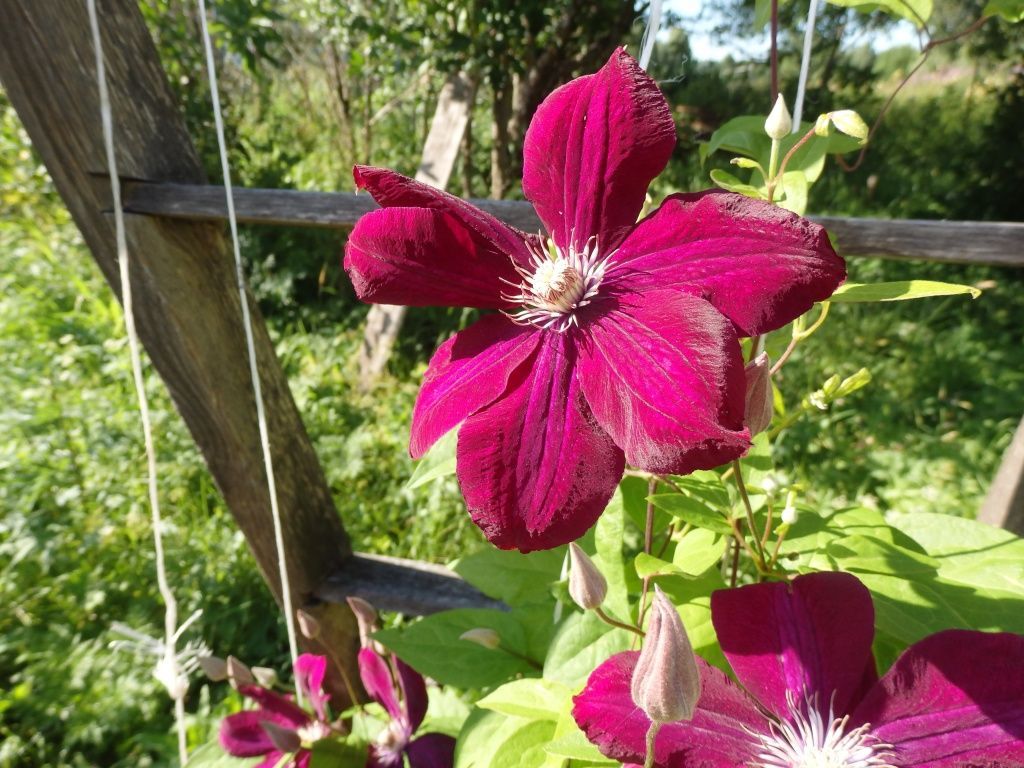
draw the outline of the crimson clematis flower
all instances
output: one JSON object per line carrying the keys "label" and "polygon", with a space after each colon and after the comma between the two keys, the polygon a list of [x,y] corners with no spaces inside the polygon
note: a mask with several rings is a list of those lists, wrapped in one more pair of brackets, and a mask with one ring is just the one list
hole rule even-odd
{"label": "crimson clematis flower", "polygon": [[222,747],[231,755],[237,757],[265,757],[255,768],[307,768],[311,760],[311,747],[314,742],[334,736],[334,732],[328,720],[327,704],[329,697],[322,689],[326,668],[326,657],[303,653],[295,662],[295,675],[305,697],[313,705],[315,717],[296,705],[291,698],[257,685],[239,686],[239,692],[259,705],[258,709],[239,712],[228,716],[222,721],[219,736]]}
{"label": "crimson clematis flower", "polygon": [[423,677],[395,656],[391,656],[397,676],[397,691],[388,662],[369,646],[360,651],[357,659],[363,684],[370,696],[385,709],[392,719],[389,724],[370,748],[366,768],[402,768],[406,756],[410,768],[451,768],[454,758],[455,739],[446,734],[428,733],[413,739],[413,735],[422,723],[427,710],[427,693]]}
{"label": "crimson clematis flower", "polygon": [[432,359],[414,410],[410,451],[415,459],[458,424],[457,474],[471,517],[495,546],[526,551],[553,547],[579,537],[593,524],[610,499],[626,463],[656,473],[682,473],[718,466],[745,453],[750,436],[743,424],[745,381],[738,337],[777,329],[829,296],[845,277],[844,265],[819,226],[762,201],[720,191],[672,195],[653,213],[637,223],[649,183],[665,166],[676,142],[675,128],[667,103],[656,85],[621,48],[598,73],[576,79],[550,94],[535,114],[525,140],[523,189],[550,234],[527,235],[457,198],[383,168],[356,167],[355,179],[383,208],[363,216],[348,239],[344,265],[361,300],[374,302],[497,309],[442,345]]}
{"label": "crimson clematis flower", "polygon": [[[1017,768],[1024,766],[1024,637],[1012,634],[954,630],[937,633],[908,648],[879,680],[871,650],[875,614],[869,592],[854,576],[841,573],[820,573],[797,577],[790,583],[759,584],[712,594],[712,619],[723,650],[740,685],[701,660],[702,693],[691,721],[663,725],[655,741],[655,764],[663,768]],[[638,654],[628,651],[612,657],[593,672],[583,692],[575,698],[573,715],[588,737],[607,756],[624,762],[643,763],[648,719],[630,698],[630,679]]]}

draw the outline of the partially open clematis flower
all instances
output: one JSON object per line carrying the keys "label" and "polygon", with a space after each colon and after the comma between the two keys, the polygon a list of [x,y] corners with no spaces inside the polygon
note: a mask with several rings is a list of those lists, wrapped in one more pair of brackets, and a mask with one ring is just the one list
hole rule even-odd
{"label": "partially open clematis flower", "polygon": [[[366,768],[401,768],[408,757],[409,768],[451,768],[454,760],[455,739],[447,734],[431,733],[412,738],[424,719],[427,707],[427,694],[424,677],[392,654],[391,665],[371,647],[364,647],[359,651],[358,662],[361,679],[368,694],[386,710],[391,719],[387,727],[370,747]],[[394,670],[397,681],[393,677]]]}
{"label": "partially open clematis flower", "polygon": [[[790,583],[758,584],[712,594],[712,619],[723,650],[740,685],[733,683],[723,672],[699,660],[703,690],[691,721],[662,725],[655,743],[655,764],[664,768],[1019,768],[1024,765],[1024,636],[953,629],[937,633],[909,647],[879,680],[871,648],[874,631],[874,611],[869,592],[854,576],[841,573],[818,573],[798,577]],[[638,654],[629,651],[612,657],[593,672],[583,692],[575,698],[573,715],[590,740],[607,756],[625,762],[642,763],[649,720],[630,698],[630,679]]]}
{"label": "partially open clematis flower", "polygon": [[472,519],[498,548],[547,549],[578,538],[593,524],[609,500],[627,464],[655,473],[684,473],[714,467],[743,455],[750,443],[744,423],[745,378],[738,337],[775,330],[829,296],[845,277],[845,267],[819,226],[765,202],[722,191],[670,195],[656,211],[637,223],[649,184],[666,165],[677,139],[669,107],[656,85],[622,48],[598,72],[572,81],[553,92],[535,113],[525,140],[523,189],[549,233],[529,236],[457,198],[383,168],[356,167],[355,180],[383,207],[362,217],[348,239],[344,264],[360,299],[371,302],[497,309],[440,346],[431,361],[413,413],[410,453],[416,459],[447,432],[459,426],[456,473]]}
{"label": "partially open clematis flower", "polygon": [[221,746],[231,755],[237,757],[265,757],[255,768],[307,768],[311,760],[311,749],[314,742],[336,735],[328,719],[327,704],[329,697],[322,689],[326,668],[326,657],[303,653],[295,662],[296,679],[305,697],[314,708],[313,715],[301,708],[289,697],[255,684],[245,684],[238,687],[240,693],[258,704],[258,708],[229,715],[221,723],[219,735]]}

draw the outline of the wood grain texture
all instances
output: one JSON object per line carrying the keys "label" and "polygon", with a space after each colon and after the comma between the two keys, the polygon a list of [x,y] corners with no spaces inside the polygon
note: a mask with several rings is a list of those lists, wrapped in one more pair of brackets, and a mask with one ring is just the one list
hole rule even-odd
{"label": "wood grain texture", "polygon": [[[1024,267],[1024,223],[869,219],[810,216],[829,230],[843,256],[864,256],[1015,267]],[[314,192],[288,190],[236,189],[236,203],[240,220],[252,224],[297,225],[339,228],[351,227],[361,215],[377,207],[366,194]],[[158,185],[147,183],[128,183],[125,199],[125,210],[162,217],[217,221],[227,217],[222,195],[218,195],[217,188],[192,185]],[[543,226],[528,202],[475,199],[470,202],[524,231],[537,233]]]}
{"label": "wood grain texture", "polygon": [[1024,536],[1024,418],[1022,418],[1004,454],[1000,467],[978,514],[978,520],[994,526],[1005,528],[1020,536]]}
{"label": "wood grain texture", "polygon": [[[233,262],[221,224],[128,214],[126,224],[138,329],[142,342],[203,455],[232,515],[245,535],[263,575],[280,603],[277,559]],[[85,3],[80,0],[0,0],[0,80],[103,274],[115,292],[120,293],[113,222],[109,205],[93,50]],[[99,3],[120,173],[127,177],[208,190],[202,167],[171,94],[156,51],[135,0],[103,0]],[[295,607],[304,605],[327,575],[341,567],[351,552],[321,468],[303,426],[258,308],[250,296],[258,360],[268,418]],[[350,647],[356,635],[350,615],[351,635],[337,639],[341,647]]]}
{"label": "wood grain texture", "polygon": [[413,616],[426,615],[440,611],[459,608],[489,608],[508,611],[507,606],[482,594],[449,569],[437,565],[404,559],[356,553],[350,561],[321,587],[317,594],[322,600],[330,602],[343,602],[346,597],[355,596],[365,599],[379,609],[398,612]]}

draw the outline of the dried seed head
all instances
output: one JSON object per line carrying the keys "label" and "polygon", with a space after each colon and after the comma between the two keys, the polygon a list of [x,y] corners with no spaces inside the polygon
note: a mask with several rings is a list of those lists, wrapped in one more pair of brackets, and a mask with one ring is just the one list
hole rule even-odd
{"label": "dried seed head", "polygon": [[752,437],[764,431],[770,425],[774,411],[774,402],[770,371],[770,362],[766,353],[762,352],[745,366],[746,386],[744,424],[749,428]]}
{"label": "dried seed head", "polygon": [[500,637],[495,630],[487,628],[474,628],[463,633],[458,639],[472,642],[488,649],[493,650],[497,649],[500,645]]}
{"label": "dried seed head", "polygon": [[765,130],[768,136],[774,140],[778,141],[786,137],[792,131],[792,118],[787,107],[783,96],[779,94],[778,98],[765,123]]}
{"label": "dried seed head", "polygon": [[200,656],[197,660],[202,671],[211,681],[218,682],[222,681],[228,678],[228,671],[227,662],[223,659],[219,657],[211,655]]}
{"label": "dried seed head", "polygon": [[649,625],[643,647],[631,680],[631,695],[634,702],[655,723],[665,723],[691,719],[701,693],[700,675],[691,645],[677,610],[660,589],[656,588]]}
{"label": "dried seed head", "polygon": [[256,680],[249,667],[233,656],[229,656],[227,660],[227,674],[232,686],[236,688],[246,685],[252,685],[256,684]]}
{"label": "dried seed head", "polygon": [[607,591],[607,581],[590,558],[575,542],[569,544],[570,566],[568,587],[570,595],[575,603],[585,610],[593,609],[600,606],[604,601]]}

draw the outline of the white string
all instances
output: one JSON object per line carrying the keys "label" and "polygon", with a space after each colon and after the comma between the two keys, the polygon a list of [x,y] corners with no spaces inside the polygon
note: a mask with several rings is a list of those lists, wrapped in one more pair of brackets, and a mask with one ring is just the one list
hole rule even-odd
{"label": "white string", "polygon": [[[232,243],[240,302],[262,450],[274,529],[275,542],[278,559],[280,583],[291,659],[294,667],[298,653],[290,587],[271,451],[260,377],[257,364],[255,345],[239,243],[237,223],[218,87],[212,42],[208,28],[205,0],[198,0],[199,13],[207,65]],[[303,701],[302,690],[295,679],[296,700],[301,707]]]}
{"label": "white string", "polygon": [[810,0],[804,37],[801,64],[799,75],[798,86],[793,115],[793,134],[798,133],[800,129],[811,55],[813,39],[815,29],[818,0]]}
{"label": "white string", "polygon": [[158,588],[165,605],[164,635],[162,659],[157,668],[165,675],[162,679],[174,701],[179,757],[182,766],[187,762],[187,744],[184,717],[184,696],[187,685],[178,684],[180,674],[175,646],[178,637],[177,618],[177,603],[168,583],[162,538],[162,522],[158,498],[156,457],[133,306],[124,218],[121,201],[121,192],[114,147],[112,112],[95,0],[86,0],[94,46],[103,136],[111,188],[115,226],[117,253],[124,319],[130,355],[133,378],[139,406],[147,463],[148,496],[151,510]]}
{"label": "white string", "polygon": [[652,0],[647,23],[644,33],[641,40],[641,54],[639,60],[639,64],[642,69],[646,70],[650,61],[655,43],[657,34],[660,27],[662,4],[662,0]]}

